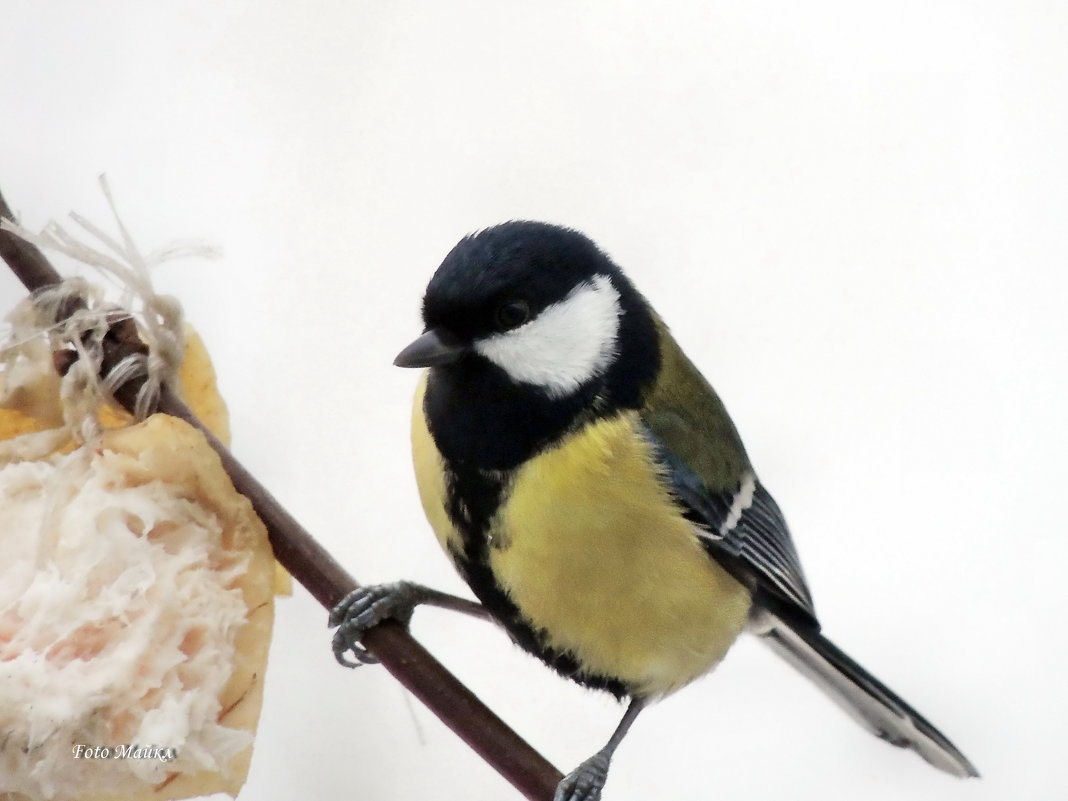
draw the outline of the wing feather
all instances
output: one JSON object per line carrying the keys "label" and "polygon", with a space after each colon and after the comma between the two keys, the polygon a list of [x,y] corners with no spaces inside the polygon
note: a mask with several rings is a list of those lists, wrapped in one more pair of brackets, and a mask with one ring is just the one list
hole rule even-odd
{"label": "wing feather", "polygon": [[694,525],[708,553],[752,590],[758,603],[764,598],[778,609],[816,624],[813,603],[785,519],[771,495],[755,476],[739,436],[720,398],[674,341],[663,322],[658,320],[661,366],[657,380],[648,388],[640,414],[666,482]]}
{"label": "wing feather", "polygon": [[[672,492],[684,507],[707,551],[735,575],[758,589],[771,593],[814,621],[815,610],[799,559],[783,515],[769,492],[751,472],[746,472],[733,488],[718,491],[708,488],[680,458],[672,452],[647,424],[647,435],[654,445],[654,450]],[[735,508],[740,496],[748,490],[752,500],[742,509]],[[751,489],[745,486],[747,481],[756,484]]]}

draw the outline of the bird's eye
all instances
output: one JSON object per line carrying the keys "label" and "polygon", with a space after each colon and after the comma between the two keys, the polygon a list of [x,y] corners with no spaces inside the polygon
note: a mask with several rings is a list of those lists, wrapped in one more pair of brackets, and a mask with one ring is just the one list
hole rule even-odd
{"label": "bird's eye", "polygon": [[500,331],[507,331],[518,327],[528,321],[530,314],[529,306],[525,300],[516,299],[505,302],[497,308],[495,315],[495,321]]}

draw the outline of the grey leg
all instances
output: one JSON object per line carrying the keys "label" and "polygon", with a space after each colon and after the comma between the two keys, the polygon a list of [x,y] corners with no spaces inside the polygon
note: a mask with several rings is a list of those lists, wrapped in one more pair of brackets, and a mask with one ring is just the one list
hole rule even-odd
{"label": "grey leg", "polygon": [[[350,668],[379,661],[359,643],[368,630],[389,618],[407,626],[417,605],[428,604],[486,619],[492,619],[488,612],[478,603],[440,592],[412,582],[397,582],[361,587],[345,596],[331,611],[327,625],[338,628],[333,637],[332,646],[336,661]],[[346,658],[347,651],[351,651],[356,661]]]}
{"label": "grey leg", "polygon": [[603,748],[581,764],[561,781],[554,796],[554,801],[599,801],[607,776],[612,756],[646,702],[644,698],[634,697],[612,736]]}

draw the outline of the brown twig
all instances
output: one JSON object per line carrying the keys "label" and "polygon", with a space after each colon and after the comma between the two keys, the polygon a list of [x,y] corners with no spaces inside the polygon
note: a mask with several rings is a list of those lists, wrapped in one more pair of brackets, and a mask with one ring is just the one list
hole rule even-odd
{"label": "brown twig", "polygon": [[[551,797],[562,775],[455,678],[400,625],[388,621],[368,632],[362,643],[379,658],[384,667],[529,800],[542,801]],[[331,608],[358,584],[331,556],[232,455],[201,423],[174,393],[165,387],[160,396],[159,411],[181,418],[202,430],[218,453],[237,490],[248,497],[267,529],[276,558],[325,608]],[[28,290],[33,291],[61,281],[59,274],[36,247],[8,232],[0,230],[0,254]],[[121,399],[135,398],[137,386],[128,386],[115,394]],[[14,218],[0,193],[0,217]]]}
{"label": "brown twig", "polygon": [[[23,285],[30,291],[53,284],[59,283],[62,279],[60,275],[36,246],[27,242],[7,231],[0,229],[0,255]],[[15,221],[15,217],[0,192],[0,217]]]}

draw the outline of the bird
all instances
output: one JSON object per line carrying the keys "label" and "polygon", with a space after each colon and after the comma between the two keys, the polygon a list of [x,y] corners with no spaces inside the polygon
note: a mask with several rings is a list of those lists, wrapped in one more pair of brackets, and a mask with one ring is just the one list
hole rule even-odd
{"label": "bird", "polygon": [[582,232],[554,224],[516,219],[461,238],[432,275],[422,301],[424,332],[396,356],[396,366],[423,369],[413,406],[411,437],[417,486],[424,512],[442,547],[479,602],[475,603],[406,580],[362,587],[345,597],[331,612],[334,655],[350,667],[376,661],[359,640],[385,618],[408,623],[416,606],[427,603],[485,617],[501,625],[515,643],[573,682],[629,702],[618,726],[603,747],[562,778],[554,801],[596,801],[601,797],[614,753],[642,709],[713,670],[742,632],[751,632],[818,686],[870,732],[896,746],[912,749],[933,766],[958,777],[978,777],[977,769],[939,730],[823,635],[792,537],[778,505],[757,475],[723,401],[678,345],[664,322],[611,257]]}

